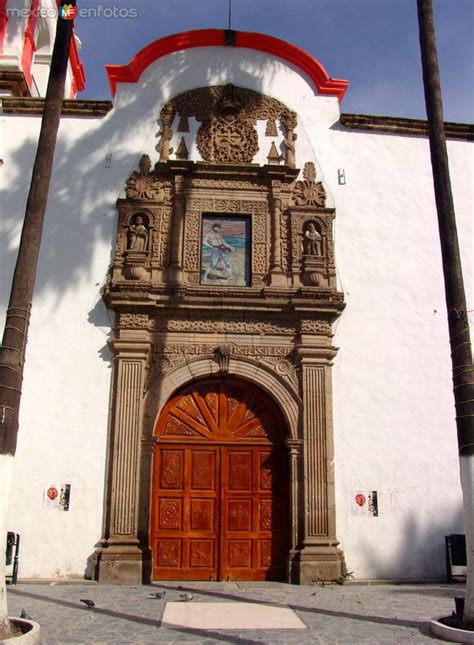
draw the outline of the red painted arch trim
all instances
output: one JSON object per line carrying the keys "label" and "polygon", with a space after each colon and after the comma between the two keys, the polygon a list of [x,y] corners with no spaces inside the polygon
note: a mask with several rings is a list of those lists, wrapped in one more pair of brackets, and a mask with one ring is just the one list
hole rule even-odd
{"label": "red painted arch trim", "polygon": [[[198,47],[225,46],[225,30],[207,29],[179,33],[156,40],[138,52],[127,65],[106,65],[106,70],[112,95],[115,96],[117,83],[135,83],[147,67],[161,57],[177,51]],[[235,47],[250,48],[276,56],[294,65],[306,74],[312,81],[317,92],[321,94],[336,96],[341,101],[348,86],[348,80],[331,79],[322,65],[305,51],[291,44],[277,38],[262,34],[238,31],[236,35]]]}
{"label": "red painted arch trim", "polygon": [[85,90],[86,80],[84,69],[80,58],[74,33],[72,33],[71,38],[69,58],[73,77],[71,87],[74,87],[74,96],[69,98],[75,98],[77,92]]}

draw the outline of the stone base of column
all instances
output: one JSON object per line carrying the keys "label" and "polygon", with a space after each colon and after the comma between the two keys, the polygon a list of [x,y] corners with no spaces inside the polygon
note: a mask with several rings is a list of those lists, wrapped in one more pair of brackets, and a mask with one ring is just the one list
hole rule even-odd
{"label": "stone base of column", "polygon": [[299,552],[299,583],[309,585],[315,584],[319,582],[336,582],[346,572],[346,568],[343,551],[335,546],[327,545],[307,545]]}
{"label": "stone base of column", "polygon": [[183,272],[181,268],[177,266],[170,266],[168,269],[168,279],[169,283],[178,286],[183,283]]}
{"label": "stone base of column", "polygon": [[137,545],[121,544],[112,544],[99,549],[96,553],[97,555],[97,571],[98,583],[103,584],[132,585],[141,585],[143,577],[142,567],[143,559],[143,554]]}
{"label": "stone base of column", "polygon": [[272,270],[270,274],[270,287],[288,287],[288,279],[287,274],[283,272],[278,270]]}

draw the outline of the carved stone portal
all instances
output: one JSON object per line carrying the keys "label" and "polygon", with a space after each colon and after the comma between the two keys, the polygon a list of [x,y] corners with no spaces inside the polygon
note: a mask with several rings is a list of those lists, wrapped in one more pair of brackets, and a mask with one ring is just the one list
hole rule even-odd
{"label": "carved stone portal", "polygon": [[[333,230],[334,209],[326,207],[326,193],[312,162],[306,163],[302,180],[296,181],[299,171],[295,167],[296,115],[276,100],[242,88],[229,86],[192,89],[170,100],[161,110],[157,164],[144,154],[126,184],[126,199],[118,199],[118,229],[114,258],[103,298],[117,318],[111,345],[115,353],[112,425],[109,448],[108,509],[103,544],[98,554],[100,582],[148,583],[155,567],[170,571],[179,561],[179,546],[172,537],[184,516],[177,496],[150,501],[154,454],[162,456],[163,489],[173,488],[181,477],[176,450],[162,451],[155,433],[156,421],[176,391],[208,379],[216,384],[235,377],[243,382],[252,399],[261,388],[277,407],[288,429],[286,460],[277,475],[285,477],[291,513],[281,530],[289,539],[280,553],[269,537],[259,547],[262,567],[276,557],[279,577],[294,581],[336,580],[344,571],[343,555],[337,546],[335,523],[331,398],[331,367],[336,351],[332,344],[332,324],[344,309],[343,296],[336,288]],[[207,221],[225,221],[235,226],[245,219],[245,245],[249,279],[243,284],[208,283],[201,279]],[[170,422],[172,442],[198,441],[202,424],[235,412],[235,420],[247,413],[241,403],[230,398],[213,412],[214,399],[210,397],[194,406],[191,400],[178,403]],[[171,140],[174,126],[180,132],[195,131],[188,120],[198,120],[197,144],[205,162],[187,161],[189,139],[182,139],[172,160]],[[271,141],[268,164],[260,167],[252,162],[258,146],[256,121],[266,121],[268,137],[282,135],[281,142]],[[200,541],[189,546],[189,556],[198,567],[208,567],[212,553],[211,545]],[[245,441],[257,443],[263,438],[250,413],[244,420]],[[262,530],[274,529],[270,505],[263,499],[259,516]],[[229,558],[235,563],[246,561],[241,542],[229,546]],[[241,512],[235,504],[228,512],[234,528],[241,526]],[[192,514],[198,523],[207,522],[204,508],[196,504]],[[262,461],[261,489],[274,486]],[[158,547],[150,541],[150,527],[157,529]],[[198,462],[193,472],[199,476]]]}

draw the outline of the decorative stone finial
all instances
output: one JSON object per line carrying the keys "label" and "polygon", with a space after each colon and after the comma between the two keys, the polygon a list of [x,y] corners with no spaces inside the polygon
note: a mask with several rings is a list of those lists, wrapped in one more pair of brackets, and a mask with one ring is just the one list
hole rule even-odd
{"label": "decorative stone finial", "polygon": [[304,176],[304,180],[296,182],[293,191],[295,205],[302,206],[325,207],[326,201],[326,192],[322,183],[323,182],[316,182],[316,172],[314,162],[307,162],[304,167],[303,176]]}

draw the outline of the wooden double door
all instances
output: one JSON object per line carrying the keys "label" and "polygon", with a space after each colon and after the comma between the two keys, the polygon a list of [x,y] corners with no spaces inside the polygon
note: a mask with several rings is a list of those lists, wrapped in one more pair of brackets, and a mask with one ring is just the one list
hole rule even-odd
{"label": "wooden double door", "polygon": [[[229,381],[216,383],[210,382],[188,388],[169,403],[158,423],[159,440],[155,448],[152,496],[150,543],[153,554],[153,579],[212,580],[277,580],[285,578],[288,542],[288,469],[285,445],[278,439],[284,432],[280,413],[271,400],[240,382]],[[186,426],[194,431],[183,436]]]}

